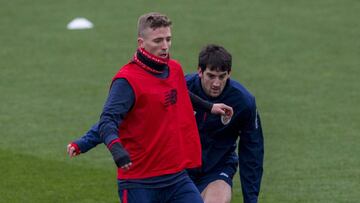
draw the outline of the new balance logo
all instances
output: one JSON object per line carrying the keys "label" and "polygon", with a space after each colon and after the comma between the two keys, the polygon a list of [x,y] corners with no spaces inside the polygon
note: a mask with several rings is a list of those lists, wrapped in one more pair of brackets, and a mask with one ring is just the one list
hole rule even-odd
{"label": "new balance logo", "polygon": [[229,175],[223,172],[222,172],[218,175],[222,176],[226,176],[224,177],[229,178]]}
{"label": "new balance logo", "polygon": [[168,106],[176,104],[177,100],[177,90],[175,89],[173,89],[165,93],[165,107],[169,107]]}

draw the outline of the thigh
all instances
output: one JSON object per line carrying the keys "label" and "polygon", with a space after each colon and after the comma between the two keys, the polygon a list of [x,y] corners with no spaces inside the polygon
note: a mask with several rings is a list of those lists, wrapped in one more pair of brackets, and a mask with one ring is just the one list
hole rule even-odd
{"label": "thigh", "polygon": [[166,202],[177,203],[191,202],[192,203],[203,203],[203,201],[199,191],[189,177],[187,177],[187,178],[171,186],[167,192],[166,191],[167,194],[165,195],[169,195]]}
{"label": "thigh", "polygon": [[138,202],[145,203],[153,203],[158,202],[158,192],[156,189],[148,188],[150,189],[144,188],[137,188],[133,189],[125,189],[119,190],[119,195],[121,202],[122,203],[140,203]]}
{"label": "thigh", "polygon": [[234,170],[232,165],[228,164],[230,165],[226,165],[219,169],[214,169],[214,171],[206,173],[201,176],[200,176],[195,179],[194,180],[196,186],[200,192],[202,194],[206,187],[207,188],[209,184],[215,182],[213,181],[222,180],[229,185],[230,189],[231,190],[233,183],[233,179],[235,172],[236,174],[236,169]]}
{"label": "thigh", "polygon": [[228,203],[231,201],[232,189],[230,185],[226,182],[223,180],[222,180],[218,179],[220,180],[216,180],[208,184],[206,188],[202,191],[201,195],[205,203]]}

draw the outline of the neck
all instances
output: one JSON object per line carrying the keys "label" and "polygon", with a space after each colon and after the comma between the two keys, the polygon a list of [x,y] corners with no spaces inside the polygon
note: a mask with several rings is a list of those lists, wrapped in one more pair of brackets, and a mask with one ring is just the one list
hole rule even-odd
{"label": "neck", "polygon": [[148,52],[144,49],[140,48],[138,48],[134,56],[133,61],[146,70],[155,73],[162,73],[167,67],[167,63],[168,65],[169,58],[166,58],[166,59],[158,57]]}

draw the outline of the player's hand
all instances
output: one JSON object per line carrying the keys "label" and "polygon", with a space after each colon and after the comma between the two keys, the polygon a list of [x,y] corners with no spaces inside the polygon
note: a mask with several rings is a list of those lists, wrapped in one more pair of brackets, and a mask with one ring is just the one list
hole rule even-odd
{"label": "player's hand", "polygon": [[125,170],[129,170],[131,165],[132,165],[129,154],[123,147],[119,142],[116,142],[111,146],[110,151],[116,164],[118,168],[121,168]]}
{"label": "player's hand", "polygon": [[131,165],[132,165],[132,162],[131,162],[127,164],[126,164],[120,168],[124,169],[122,170],[129,170]]}
{"label": "player's hand", "polygon": [[74,157],[80,154],[78,148],[74,143],[71,143],[67,145],[67,152],[70,158]]}
{"label": "player's hand", "polygon": [[211,111],[212,114],[222,115],[227,117],[231,118],[233,114],[233,111],[232,107],[229,106],[223,103],[217,103],[213,104]]}

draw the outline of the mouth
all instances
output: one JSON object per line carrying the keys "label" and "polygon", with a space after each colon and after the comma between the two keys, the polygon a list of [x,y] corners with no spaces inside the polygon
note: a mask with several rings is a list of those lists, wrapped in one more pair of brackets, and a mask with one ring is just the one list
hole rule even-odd
{"label": "mouth", "polygon": [[218,89],[211,89],[210,92],[213,96],[218,96],[220,93],[220,89],[216,88]]}
{"label": "mouth", "polygon": [[161,53],[160,52],[159,57],[163,58],[167,58],[168,56],[168,54],[166,53]]}
{"label": "mouth", "polygon": [[213,92],[219,92],[221,90],[217,88],[215,90],[214,88],[210,90]]}

